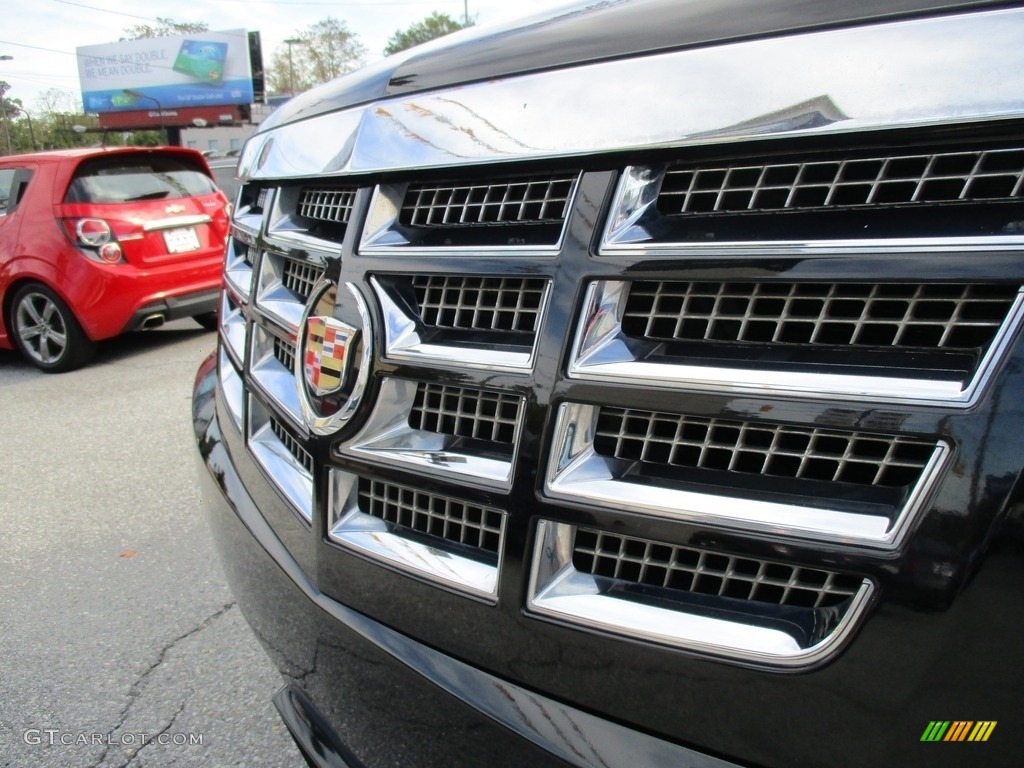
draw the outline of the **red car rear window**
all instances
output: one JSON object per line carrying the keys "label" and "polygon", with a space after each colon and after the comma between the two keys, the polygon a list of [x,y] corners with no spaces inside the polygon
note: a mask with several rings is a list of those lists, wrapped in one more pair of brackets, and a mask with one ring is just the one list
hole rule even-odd
{"label": "red car rear window", "polygon": [[186,158],[146,154],[138,156],[117,155],[92,159],[84,162],[79,166],[65,196],[65,203],[119,203],[146,200],[184,198],[208,194],[217,190],[213,180]]}

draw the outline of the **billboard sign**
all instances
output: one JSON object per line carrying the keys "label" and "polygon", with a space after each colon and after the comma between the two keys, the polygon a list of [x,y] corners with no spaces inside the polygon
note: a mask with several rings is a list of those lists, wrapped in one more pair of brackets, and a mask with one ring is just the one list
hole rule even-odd
{"label": "billboard sign", "polygon": [[248,35],[244,29],[218,32],[202,32],[181,36],[132,40],[77,48],[79,74],[85,112],[99,113],[253,103],[253,85],[250,64]]}

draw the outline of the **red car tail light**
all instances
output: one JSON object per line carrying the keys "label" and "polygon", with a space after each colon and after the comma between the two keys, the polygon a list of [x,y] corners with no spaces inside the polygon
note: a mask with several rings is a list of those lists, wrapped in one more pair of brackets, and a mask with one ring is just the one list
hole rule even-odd
{"label": "red car tail light", "polygon": [[81,253],[92,260],[110,264],[115,264],[124,262],[122,249],[108,222],[103,219],[95,218],[65,218],[63,222],[67,236]]}

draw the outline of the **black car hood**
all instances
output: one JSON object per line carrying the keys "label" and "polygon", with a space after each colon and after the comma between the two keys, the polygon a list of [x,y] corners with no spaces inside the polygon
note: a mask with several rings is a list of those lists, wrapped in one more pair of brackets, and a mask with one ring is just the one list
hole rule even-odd
{"label": "black car hood", "polygon": [[391,96],[525,73],[651,53],[874,21],[945,13],[966,8],[1014,5],[1003,0],[861,0],[857,4],[841,0],[723,0],[711,4],[702,0],[588,0],[508,23],[465,30],[393,56],[302,94],[280,107],[263,125],[262,129]]}

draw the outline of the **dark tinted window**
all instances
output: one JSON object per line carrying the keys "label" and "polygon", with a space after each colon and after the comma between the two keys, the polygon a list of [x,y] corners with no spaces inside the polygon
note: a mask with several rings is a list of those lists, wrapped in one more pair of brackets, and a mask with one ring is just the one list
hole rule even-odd
{"label": "dark tinted window", "polygon": [[216,189],[213,181],[201,169],[186,158],[146,154],[142,155],[116,155],[97,158],[83,162],[79,167],[65,197],[65,202],[116,203],[144,200],[170,199],[209,194]]}
{"label": "dark tinted window", "polygon": [[30,170],[22,168],[5,168],[0,170],[0,217],[13,212],[24,195],[29,180],[32,174]]}

